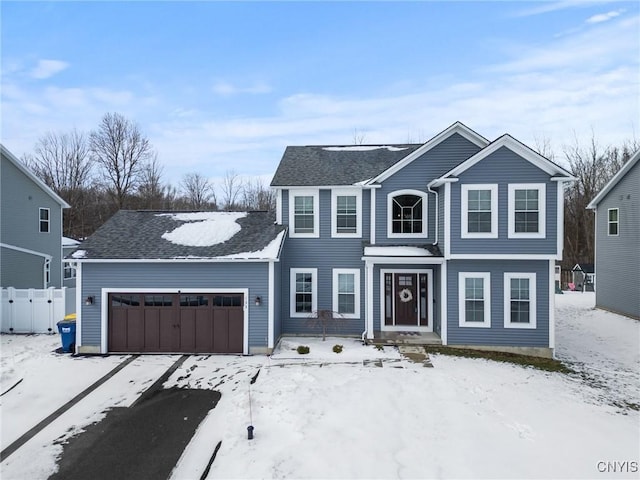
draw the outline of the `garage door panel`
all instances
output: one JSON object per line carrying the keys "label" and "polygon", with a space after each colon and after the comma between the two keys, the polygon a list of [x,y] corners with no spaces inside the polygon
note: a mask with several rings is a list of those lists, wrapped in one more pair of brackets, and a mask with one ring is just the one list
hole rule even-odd
{"label": "garage door panel", "polygon": [[109,321],[109,351],[118,352],[150,352],[217,353],[243,353],[244,339],[244,303],[242,294],[174,294],[149,292],[144,294],[116,293],[110,294]]}

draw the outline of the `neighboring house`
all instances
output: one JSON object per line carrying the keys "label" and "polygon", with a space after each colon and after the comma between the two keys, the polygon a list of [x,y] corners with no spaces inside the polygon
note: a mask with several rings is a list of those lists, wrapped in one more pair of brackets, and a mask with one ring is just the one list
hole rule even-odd
{"label": "neighboring house", "polygon": [[595,269],[594,264],[584,264],[576,264],[572,269],[572,281],[574,289],[584,291],[594,291],[595,287]]}
{"label": "neighboring house", "polygon": [[70,288],[74,288],[76,284],[76,273],[75,266],[72,261],[64,259],[68,256],[75,250],[79,248],[81,242],[77,240],[67,237],[62,237],[63,261],[63,286]]}
{"label": "neighboring house", "polygon": [[590,203],[587,208],[595,210],[595,270],[597,274],[596,307],[640,319],[640,150],[633,155]]}
{"label": "neighboring house", "polygon": [[[269,353],[280,336],[319,333],[313,318],[331,311],[340,323],[338,334],[358,336],[368,341],[393,342],[409,338],[420,341],[550,356],[554,348],[554,265],[562,256],[564,183],[573,180],[569,173],[506,134],[491,142],[458,122],[423,144],[287,147],[271,184],[278,196],[275,223],[266,213],[234,214],[119,212],[72,254],[78,261],[79,352],[151,351]],[[240,327],[231,327],[231,318],[243,319],[242,346],[237,338]],[[212,235],[208,246],[191,246],[207,240],[207,232]]]}
{"label": "neighboring house", "polygon": [[64,209],[70,206],[38,178],[4,146],[0,145],[1,156],[0,173],[0,287],[29,288],[63,287],[62,242],[62,217]]}

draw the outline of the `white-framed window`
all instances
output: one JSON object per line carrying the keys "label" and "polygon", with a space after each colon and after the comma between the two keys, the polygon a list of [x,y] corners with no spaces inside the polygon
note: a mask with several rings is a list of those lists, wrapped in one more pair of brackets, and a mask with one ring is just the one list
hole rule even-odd
{"label": "white-framed window", "polygon": [[458,291],[459,289],[459,327],[466,327],[491,328],[490,285],[490,272],[459,272]]}
{"label": "white-framed window", "polygon": [[536,184],[509,184],[508,189],[508,234],[509,238],[545,238],[546,185],[542,183]]}
{"label": "white-framed window", "polygon": [[514,273],[508,272],[504,274],[504,328],[525,328],[532,329],[536,328],[536,273]]}
{"label": "white-framed window", "polygon": [[319,237],[319,194],[318,190],[296,190],[289,190],[289,231],[290,237]]}
{"label": "white-framed window", "polygon": [[343,318],[360,318],[360,269],[333,269],[333,305],[332,310]]}
{"label": "white-framed window", "polygon": [[44,265],[44,276],[45,288],[50,284],[51,262],[49,259],[46,259]]}
{"label": "white-framed window", "polygon": [[76,277],[76,269],[71,266],[71,263],[67,262],[62,263],[64,266],[63,277],[65,280],[72,279]]}
{"label": "white-framed window", "polygon": [[390,238],[402,238],[427,237],[427,193],[416,190],[400,190],[389,193],[387,197],[387,236]]}
{"label": "white-framed window", "polygon": [[332,237],[361,237],[362,225],[362,191],[359,189],[333,189],[331,194],[332,196]]}
{"label": "white-framed window", "polygon": [[308,318],[317,315],[317,269],[313,268],[292,268],[290,271],[290,313],[291,317],[301,317]]}
{"label": "white-framed window", "polygon": [[461,186],[461,238],[498,238],[498,184],[466,184]]}
{"label": "white-framed window", "polygon": [[50,208],[39,208],[39,232],[44,233],[50,233]]}
{"label": "white-framed window", "polygon": [[609,208],[608,211],[608,236],[619,236],[619,208]]}

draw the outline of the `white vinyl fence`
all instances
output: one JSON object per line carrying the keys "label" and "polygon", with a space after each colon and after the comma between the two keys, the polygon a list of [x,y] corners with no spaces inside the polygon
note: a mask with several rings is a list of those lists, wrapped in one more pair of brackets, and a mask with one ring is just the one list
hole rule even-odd
{"label": "white vinyl fence", "polygon": [[56,289],[52,287],[47,289],[17,289],[11,287],[2,289],[1,294],[0,323],[2,333],[57,333],[57,322],[64,319],[65,314],[65,304],[66,288]]}

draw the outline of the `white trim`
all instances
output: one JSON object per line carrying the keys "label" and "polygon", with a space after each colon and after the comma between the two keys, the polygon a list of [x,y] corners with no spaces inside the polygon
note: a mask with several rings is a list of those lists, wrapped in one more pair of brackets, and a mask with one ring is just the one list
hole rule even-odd
{"label": "white trim", "polygon": [[441,293],[440,298],[441,313],[440,324],[440,334],[442,345],[447,345],[448,331],[448,318],[447,297],[448,293],[447,284],[448,284],[447,279],[448,272],[447,271],[447,264],[446,262],[442,264],[440,271],[441,271],[441,276],[440,289]]}
{"label": "white trim", "polygon": [[270,350],[274,348],[275,340],[274,338],[275,306],[276,301],[275,296],[275,262],[271,261],[270,260],[268,270],[268,338],[268,342],[267,346]]}
{"label": "white trim", "polygon": [[359,319],[360,317],[360,305],[361,301],[360,288],[360,269],[354,269],[334,268],[332,271],[332,310],[339,313],[339,290],[338,292],[339,281],[338,276],[341,274],[350,274],[354,276],[354,314],[340,314],[340,318]]}
{"label": "white trim", "polygon": [[[477,239],[498,238],[498,184],[461,184],[461,238],[466,239]],[[475,191],[477,190],[485,191],[490,190],[491,212],[491,232],[468,232],[468,197],[469,191]]]}
{"label": "white trim", "polygon": [[376,241],[376,190],[371,188],[370,193],[370,241],[371,245],[375,245]]}
{"label": "white trim", "polygon": [[409,155],[366,183],[377,183],[385,180],[406,166],[414,160],[427,152],[454,134],[457,133],[468,140],[472,143],[481,148],[485,147],[489,144],[488,140],[458,121],[433,137]]}
{"label": "white trim", "polygon": [[[76,315],[76,353],[82,345],[82,296],[83,292],[82,267],[78,264],[76,268],[76,284],[75,294],[76,296],[75,301],[76,309],[75,307]],[[104,329],[103,329],[101,325],[101,336]],[[101,324],[104,322],[101,317]],[[106,354],[106,349],[102,351]],[[104,337],[102,336],[101,343]],[[108,322],[108,316],[106,321]]]}
{"label": "white trim", "polygon": [[[433,269],[380,269],[380,295],[379,299],[380,307],[380,331],[402,331],[425,332],[433,332],[434,319],[433,312],[433,297],[434,293],[433,284]],[[395,299],[395,274],[416,274],[418,279],[416,288],[418,297],[417,302],[418,311],[416,317],[416,325],[412,326],[405,325],[399,326],[394,325],[390,326],[385,325],[385,288],[384,277],[386,273],[390,273],[394,279],[392,286],[393,291],[392,295]],[[419,326],[420,313],[419,286],[419,274],[427,274],[427,327]],[[392,314],[395,324],[395,300]]]}
{"label": "white trim", "polygon": [[549,260],[549,272],[550,276],[549,281],[549,300],[548,304],[549,314],[549,348],[554,349],[555,347],[555,270],[556,268],[555,261]]}
{"label": "white trim", "polygon": [[[611,208],[607,208],[607,236],[610,237],[615,237],[619,236],[620,222],[620,211],[619,207],[615,207]],[[610,217],[610,212],[613,211],[614,209],[617,213],[616,217],[617,217],[615,222],[611,222]],[[610,229],[612,224],[616,223],[616,232],[618,233],[612,234],[610,233]]]}
{"label": "white trim", "polygon": [[[362,189],[356,188],[350,188],[338,187],[331,190],[331,238],[362,238]],[[356,203],[356,233],[341,233],[337,231],[337,196],[351,196],[355,197]]]}
{"label": "white trim", "polygon": [[167,288],[155,288],[143,287],[129,288],[120,286],[118,287],[105,287],[101,288],[101,337],[101,353],[105,354],[108,353],[108,295],[115,292],[124,293],[170,293],[174,294],[205,293],[239,293],[243,294],[244,305],[243,306],[244,321],[243,326],[243,355],[249,355],[249,288],[181,288],[177,287]]}
{"label": "white trim", "polygon": [[365,267],[366,269],[366,281],[367,283],[365,295],[367,304],[366,309],[367,333],[367,339],[374,339],[374,297],[373,299],[374,291],[374,265],[372,262],[366,261]]}
{"label": "white trim", "polygon": [[597,206],[608,194],[626,174],[627,172],[631,170],[636,163],[640,160],[640,150],[638,150],[620,169],[599,192],[592,201],[588,204],[587,209],[596,209]]}
{"label": "white trim", "polygon": [[[319,193],[319,189],[289,189],[289,236],[292,238],[319,238],[319,220],[320,214]],[[307,233],[295,233],[295,197],[309,196],[313,198],[313,213],[314,231]]]}
{"label": "white trim", "polygon": [[[387,193],[387,238],[428,238],[428,217],[429,213],[428,208],[428,193],[419,190],[407,189],[398,190]],[[393,199],[396,197],[403,195],[411,195],[420,197],[422,201],[422,233],[393,233]]]}
{"label": "white trim", "polygon": [[14,155],[7,149],[4,145],[0,144],[0,151],[13,165],[30,179],[48,195],[63,208],[71,208],[71,206],[58,195],[48,186],[32,172]]}
{"label": "white trim", "polygon": [[[318,293],[317,284],[318,268],[290,268],[290,282],[289,286],[290,298],[290,307],[289,316],[292,318],[306,318],[315,317],[317,314],[317,308]],[[296,312],[296,304],[295,300],[296,290],[295,291],[296,277],[297,273],[312,273],[312,305],[311,312]]]}
{"label": "white trim", "polygon": [[20,247],[19,247],[4,243],[0,243],[0,247],[9,249],[32,255],[38,256],[43,258],[51,260],[53,258],[51,255]]}
{"label": "white trim", "polygon": [[[209,258],[182,258],[160,259],[144,258],[146,259],[99,259],[77,258],[69,258],[77,263],[159,263],[245,263],[262,263],[270,261],[278,262],[280,258],[239,258],[217,257],[211,257]],[[280,250],[282,247],[282,242],[281,244]]]}
{"label": "white trim", "polygon": [[557,212],[556,215],[556,226],[557,252],[556,259],[561,260],[563,255],[564,243],[564,188],[565,182],[558,182],[556,185],[557,194],[556,203]]}
{"label": "white trim", "polygon": [[556,258],[555,254],[519,254],[516,253],[512,254],[451,254],[448,259],[453,260],[548,260]]}
{"label": "white trim", "polygon": [[407,264],[426,265],[424,264],[438,265],[443,264],[446,260],[442,257],[427,257],[423,256],[419,257],[379,257],[361,257],[361,260],[373,263],[374,264]]}
{"label": "white trim", "polygon": [[[547,207],[546,194],[546,185],[543,183],[515,183],[513,184],[508,184],[508,238],[534,238],[538,239],[546,237],[546,211]],[[515,190],[538,190],[538,232],[515,232]]]}
{"label": "white trim", "polygon": [[570,173],[539,154],[509,135],[505,134],[472,156],[431,183],[437,186],[447,180],[447,177],[458,176],[499,149],[505,147],[540,169],[550,175],[561,175],[556,181],[561,181],[562,179],[571,180],[574,178]]}
{"label": "white trim", "polygon": [[276,191],[276,222],[278,225],[282,225],[282,197],[283,193],[281,188],[277,188]]}
{"label": "white trim", "polygon": [[[491,297],[490,272],[459,272],[458,277],[458,309],[459,327],[468,328],[466,327],[477,328],[491,328]],[[466,321],[466,279],[481,278],[483,281],[483,298],[484,320],[483,322]]]}
{"label": "white trim", "polygon": [[[40,233],[51,233],[51,209],[48,207],[38,207],[38,227],[37,231]],[[43,220],[41,216],[42,211],[46,211],[47,213],[47,219]],[[42,231],[41,226],[42,228],[42,221],[46,222],[47,229],[46,231]]]}
{"label": "white trim", "polygon": [[444,227],[444,250],[443,254],[445,259],[451,259],[451,183],[448,182],[444,184]]}
{"label": "white trim", "polygon": [[[535,329],[537,325],[536,306],[537,302],[536,287],[536,273],[504,272],[504,328],[525,329]],[[511,323],[511,310],[510,281],[513,279],[529,279],[529,323]]]}

